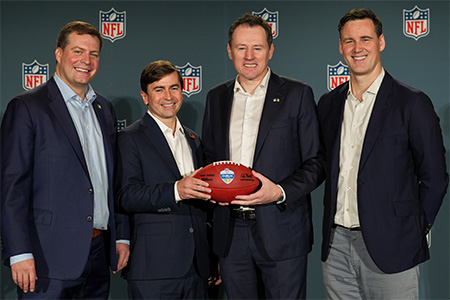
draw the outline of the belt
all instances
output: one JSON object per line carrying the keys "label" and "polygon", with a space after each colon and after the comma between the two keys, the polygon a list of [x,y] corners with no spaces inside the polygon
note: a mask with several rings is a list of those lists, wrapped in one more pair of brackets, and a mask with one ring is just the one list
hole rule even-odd
{"label": "belt", "polygon": [[343,228],[350,231],[361,231],[361,227],[358,227],[348,228],[344,226],[335,224],[334,223],[333,228],[334,228],[338,227]]}
{"label": "belt", "polygon": [[245,221],[256,220],[256,214],[254,209],[250,210],[245,210],[235,209],[231,211],[231,216]]}
{"label": "belt", "polygon": [[93,239],[101,235],[102,234],[102,230],[97,229],[93,229],[92,234],[92,239]]}

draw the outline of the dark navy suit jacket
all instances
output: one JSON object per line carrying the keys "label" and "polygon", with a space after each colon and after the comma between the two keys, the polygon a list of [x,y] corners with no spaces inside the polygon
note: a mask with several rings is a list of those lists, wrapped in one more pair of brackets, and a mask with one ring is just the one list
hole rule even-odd
{"label": "dark navy suit jacket", "polygon": [[[179,278],[186,275],[195,258],[199,275],[205,278],[209,273],[209,249],[207,235],[207,211],[208,202],[201,200],[183,200],[179,203],[175,202],[174,187],[175,181],[182,179],[175,160],[164,136],[156,122],[147,112],[142,118],[120,132],[118,138],[120,158],[118,162],[119,188],[116,200],[119,207],[129,213],[132,227],[131,251],[129,264],[124,273],[127,280],[142,280]],[[203,165],[203,152],[200,139],[196,134],[187,128],[183,127],[189,144],[192,150],[194,165],[196,169]]]}
{"label": "dark navy suit jacket", "polygon": [[[377,96],[364,140],[357,180],[357,195],[360,224],[364,241],[370,255],[379,268],[386,273],[394,273],[408,269],[428,259],[429,253],[425,235],[433,223],[445,195],[448,183],[448,175],[446,169],[445,154],[439,122],[431,101],[424,93],[409,87],[394,79],[386,72]],[[324,200],[323,239],[322,248],[322,261],[326,260],[328,256],[332,228],[336,211],[340,145],[344,106],[349,86],[348,82],[321,97],[318,107],[318,112],[327,160],[327,175]]]}
{"label": "dark navy suit jacket", "polygon": [[[1,195],[2,209],[1,213],[3,248],[3,258],[9,266],[9,258],[17,254],[30,253],[34,255],[38,278],[74,279],[80,276],[87,262],[92,240],[94,194],[82,149],[76,129],[55,81],[52,77],[48,82],[15,98],[9,103],[2,122],[1,133]],[[108,201],[110,216],[109,221],[110,229],[106,235],[109,246],[110,264],[114,270],[118,267],[115,244],[116,239],[129,239],[129,228],[127,216],[115,215],[112,191],[115,149],[116,145],[116,116],[111,102],[98,94],[93,107],[102,130],[109,186]]]}
{"label": "dark navy suit jacket", "polygon": [[[254,157],[253,169],[283,187],[286,194],[286,202],[278,205],[274,203],[256,206],[257,223],[265,248],[272,259],[281,260],[306,255],[311,251],[313,236],[310,193],[324,180],[323,162],[318,155],[320,143],[318,122],[312,89],[303,83],[271,73],[259,127]],[[202,139],[209,160],[229,160],[229,135],[230,119],[234,90],[234,80],[230,80],[214,88],[208,93],[204,117]],[[220,256],[227,256],[232,236],[232,228],[229,224],[230,207],[216,206],[214,213],[214,252]]]}

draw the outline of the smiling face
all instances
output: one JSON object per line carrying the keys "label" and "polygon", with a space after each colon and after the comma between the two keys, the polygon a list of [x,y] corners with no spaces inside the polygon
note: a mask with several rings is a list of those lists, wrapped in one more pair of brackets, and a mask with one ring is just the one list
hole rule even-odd
{"label": "smiling face", "polygon": [[378,38],[375,31],[375,27],[372,20],[366,19],[348,21],[343,27],[340,33],[339,48],[340,52],[349,68],[351,77],[356,78],[363,78],[368,80],[368,82],[373,82],[382,71],[381,54],[385,47],[385,41],[383,33]]}
{"label": "smiling face", "polygon": [[144,102],[147,105],[150,112],[167,126],[174,130],[176,123],[176,116],[182,105],[183,100],[182,97],[182,89],[177,72],[172,72],[158,80],[153,82],[147,86],[147,92],[141,91],[141,95]]}
{"label": "smiling face", "polygon": [[86,87],[96,75],[99,66],[100,42],[97,37],[87,34],[80,35],[73,31],[68,37],[68,45],[63,49],[58,47],[55,52],[57,62],[56,69],[56,74],[83,99],[84,99]]}
{"label": "smiling face", "polygon": [[240,83],[247,92],[246,86],[253,86],[259,84],[264,77],[268,69],[267,67],[269,61],[272,57],[274,49],[273,44],[269,47],[265,30],[260,26],[251,27],[244,25],[240,25],[235,30],[232,37],[231,45],[228,44],[227,49],[229,57],[233,62],[234,67],[239,75],[238,79]]}

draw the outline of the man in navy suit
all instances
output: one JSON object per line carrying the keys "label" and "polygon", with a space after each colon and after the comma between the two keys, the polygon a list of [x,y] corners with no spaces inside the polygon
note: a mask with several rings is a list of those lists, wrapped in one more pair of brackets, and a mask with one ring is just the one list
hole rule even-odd
{"label": "man in navy suit", "polygon": [[179,71],[173,64],[167,61],[155,61],[146,66],[141,74],[141,96],[148,110],[142,118],[120,132],[118,140],[119,148],[117,204],[130,214],[132,230],[130,263],[123,273],[128,281],[129,298],[134,299],[205,299],[209,269],[209,249],[207,235],[207,209],[210,198],[208,184],[194,177],[194,171],[203,165],[203,151],[199,136],[179,122],[177,114],[182,105],[183,80]]}
{"label": "man in navy suit", "polygon": [[254,174],[262,183],[261,188],[253,194],[238,196],[227,206],[216,206],[214,213],[214,227],[213,242],[214,252],[219,256],[220,272],[229,299],[293,299],[306,298],[306,280],[307,256],[312,247],[313,235],[310,193],[324,180],[324,168],[318,152],[320,147],[319,129],[312,89],[304,83],[276,75],[267,67],[274,51],[271,28],[262,18],[247,14],[234,22],[229,31],[227,48],[229,56],[238,74],[236,78],[215,87],[208,93],[203,123],[203,138],[205,150],[211,160],[232,160],[253,168]]}
{"label": "man in navy suit", "polygon": [[324,202],[322,257],[324,282],[328,299],[418,299],[419,264],[430,257],[426,237],[434,221],[447,189],[448,175],[446,170],[445,153],[439,122],[431,101],[427,95],[396,80],[381,66],[381,53],[385,47],[385,41],[380,20],[370,9],[353,9],[341,18],[338,28],[340,34],[339,49],[350,70],[350,80],[321,97],[318,107],[319,120],[322,132],[327,162],[327,173]]}
{"label": "man in navy suit", "polygon": [[18,299],[70,299],[74,298],[107,299],[109,294],[109,266],[116,272],[125,266],[129,253],[129,229],[128,218],[123,215],[115,215],[112,191],[116,137],[116,118],[112,103],[94,91],[89,84],[98,70],[102,38],[97,29],[86,22],[73,22],[66,25],[60,32],[55,53],[56,59],[56,74],[46,83],[16,97],[10,102],[4,115],[1,130],[1,188],[3,256],[4,263],[11,266],[13,280],[18,286]]}

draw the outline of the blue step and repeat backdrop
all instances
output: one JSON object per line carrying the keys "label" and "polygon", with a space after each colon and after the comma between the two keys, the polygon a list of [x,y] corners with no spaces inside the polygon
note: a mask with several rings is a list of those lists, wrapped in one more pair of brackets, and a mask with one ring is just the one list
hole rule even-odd
{"label": "blue step and repeat backdrop", "polygon": [[[129,125],[144,114],[146,107],[141,101],[139,80],[140,72],[151,61],[162,59],[169,60],[179,67],[185,80],[184,103],[179,115],[181,122],[200,133],[206,94],[209,89],[224,81],[235,77],[235,72],[226,50],[228,28],[235,19],[247,12],[262,15],[273,27],[275,53],[269,65],[277,73],[301,80],[312,86],[317,101],[321,95],[348,79],[348,70],[338,50],[338,38],[337,23],[343,14],[353,8],[370,7],[383,21],[386,47],[382,54],[383,66],[396,78],[427,93],[431,97],[440,118],[446,147],[449,148],[449,55],[449,29],[450,9],[449,1],[204,1],[2,1],[0,3],[1,30],[0,115],[4,113],[8,102],[16,95],[48,80],[55,71],[55,41],[61,27],[73,20],[87,21],[100,29],[104,38],[99,71],[92,86],[111,100],[115,106],[121,126]],[[431,260],[421,265],[420,299],[449,299],[449,204],[447,195],[431,234]],[[325,299],[322,281],[320,255],[322,205],[323,188],[319,187],[313,194],[315,235],[315,244],[309,259],[308,274],[308,299]],[[2,266],[0,274],[0,299],[16,299],[16,293],[9,268]],[[125,281],[118,275],[113,275],[110,299],[127,299]],[[219,298],[226,297],[221,292]]]}

